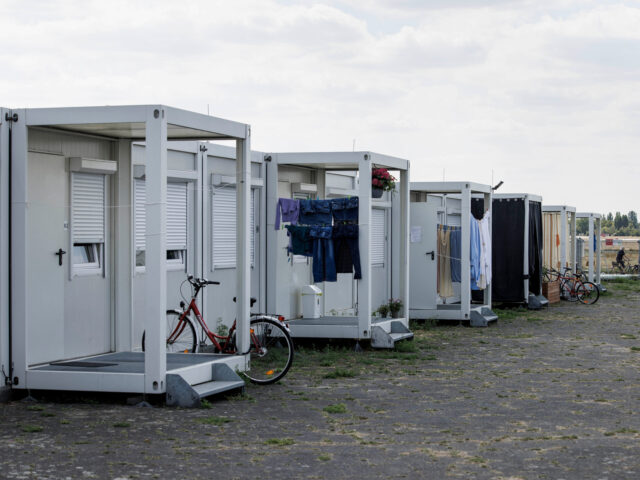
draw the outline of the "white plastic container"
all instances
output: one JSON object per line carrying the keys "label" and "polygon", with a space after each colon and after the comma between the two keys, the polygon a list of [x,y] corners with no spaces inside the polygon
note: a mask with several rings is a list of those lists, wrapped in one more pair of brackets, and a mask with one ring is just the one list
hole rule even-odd
{"label": "white plastic container", "polygon": [[303,318],[320,318],[321,314],[321,301],[322,291],[314,285],[306,285],[301,288]]}

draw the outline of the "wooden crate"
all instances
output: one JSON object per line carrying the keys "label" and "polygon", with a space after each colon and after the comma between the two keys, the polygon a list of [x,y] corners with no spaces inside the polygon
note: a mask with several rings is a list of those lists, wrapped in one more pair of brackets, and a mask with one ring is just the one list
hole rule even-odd
{"label": "wooden crate", "polygon": [[550,282],[543,282],[542,286],[542,290],[543,294],[549,302],[549,304],[556,303],[560,301],[560,282],[558,280]]}

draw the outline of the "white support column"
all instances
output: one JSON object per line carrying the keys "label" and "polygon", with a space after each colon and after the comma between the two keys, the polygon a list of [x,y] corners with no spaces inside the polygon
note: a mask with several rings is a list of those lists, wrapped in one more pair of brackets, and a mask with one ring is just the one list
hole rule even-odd
{"label": "white support column", "polygon": [[[492,224],[493,220],[492,207],[492,193],[484,193],[484,199],[485,211],[490,213],[489,214],[490,221],[489,226],[489,230],[491,239],[491,243],[493,243],[493,235]],[[484,291],[484,304],[491,307],[492,301],[492,281],[487,284],[487,285]],[[492,257],[489,260],[493,266]]]}
{"label": "white support column", "polygon": [[275,229],[275,222],[276,210],[278,199],[278,163],[277,154],[270,154],[265,157],[272,159],[269,161],[265,161],[266,181],[266,221],[264,224],[266,227],[266,238],[267,252],[265,256],[266,262],[266,312],[278,313],[277,290],[277,284],[278,280],[277,276],[278,240],[278,233]]}
{"label": "white support column", "polygon": [[25,375],[29,360],[28,351],[29,346],[28,337],[30,316],[29,311],[27,270],[28,272],[27,237],[28,167],[28,132],[25,122],[25,110],[12,111],[18,115],[18,121],[13,123],[11,130],[11,278],[11,309],[12,355],[14,388],[26,388],[26,379]]}
{"label": "white support column", "polygon": [[410,221],[409,217],[410,205],[410,167],[408,164],[406,171],[400,171],[401,205],[401,225],[399,237],[401,254],[400,257],[400,294],[398,298],[402,299],[403,305],[403,315],[409,322],[409,308],[410,276],[409,272],[410,252]]}
{"label": "white support column", "polygon": [[146,266],[145,285],[145,308],[146,316],[144,320],[145,330],[145,393],[158,394],[166,392],[166,206],[167,146],[167,119],[164,110],[160,107],[149,107],[147,114],[146,127],[145,169],[146,179],[146,243],[145,262]]}
{"label": "white support column", "polygon": [[461,237],[461,275],[462,279],[461,286],[461,312],[464,320],[469,320],[470,316],[471,296],[470,260],[471,206],[471,194],[469,185],[467,183],[461,193],[461,229],[462,233]]}
{"label": "white support column", "polygon": [[[9,123],[5,119],[5,115],[10,114],[9,110],[0,108],[0,371],[4,371],[6,375],[10,375],[10,368],[9,347],[10,343],[9,334],[9,307],[10,303],[9,296],[9,234],[10,230],[9,223],[9,195],[10,189],[9,166],[10,159],[9,154],[10,134]],[[3,384],[0,384],[0,399],[2,396]]]}
{"label": "white support column", "polygon": [[118,169],[114,176],[115,190],[114,198],[115,212],[113,237],[114,241],[114,261],[115,269],[112,286],[115,300],[114,310],[115,314],[115,351],[130,351],[134,343],[133,332],[134,334],[132,303],[132,281],[135,268],[135,255],[133,217],[133,167],[131,161],[132,144],[130,140],[119,140],[116,145]]}
{"label": "white support column", "polygon": [[[208,192],[208,186],[206,181],[207,163],[207,148],[205,142],[198,142],[196,146],[197,152],[195,156],[196,163],[197,179],[193,184],[195,192],[195,211],[193,251],[193,270],[192,274],[197,278],[207,277],[207,269],[205,263],[207,256],[204,251],[205,246],[210,244],[205,240],[206,225],[205,216],[204,214],[209,197]],[[202,294],[197,300],[200,311],[205,318],[207,318],[207,294]]]}
{"label": "white support column", "polygon": [[573,212],[569,212],[570,218],[570,261],[570,266],[573,272],[576,272],[577,265],[576,260],[577,260],[576,251],[576,245],[577,219],[577,215],[575,211]]}
{"label": "white support column", "polygon": [[601,217],[596,219],[597,220],[596,237],[596,275],[595,279],[596,283],[600,284],[601,280],[601,222],[602,220]]}
{"label": "white support column", "polygon": [[562,207],[560,215],[561,217],[561,240],[560,251],[561,259],[560,257],[561,265],[561,269],[568,266],[567,252],[568,244],[567,240],[568,230],[568,221],[566,208]]}
{"label": "white support column", "polygon": [[245,131],[245,139],[236,140],[236,170],[237,220],[237,242],[236,246],[237,256],[237,290],[236,294],[237,302],[237,313],[236,320],[237,324],[236,337],[237,347],[241,353],[247,352],[249,348],[250,295],[250,282],[251,278],[250,265],[250,238],[249,229],[250,225],[251,171],[250,128],[247,124]]}
{"label": "white support column", "polygon": [[524,290],[524,296],[523,301],[528,304],[529,294],[529,283],[530,285],[529,276],[530,275],[529,268],[529,250],[531,247],[529,243],[529,229],[530,223],[529,219],[530,213],[530,204],[529,197],[525,196],[523,199],[524,203],[524,243],[523,266]]}
{"label": "white support column", "polygon": [[371,291],[371,275],[372,271],[371,264],[371,223],[372,215],[371,208],[372,204],[371,197],[371,174],[372,168],[369,154],[365,154],[359,160],[359,242],[362,278],[358,283],[358,336],[360,339],[365,338],[370,338],[371,334],[370,330],[371,322]]}
{"label": "white support column", "polygon": [[593,242],[594,238],[594,218],[592,214],[589,214],[588,235],[587,245],[588,253],[588,262],[589,266],[588,273],[588,280],[593,283],[594,280],[594,275],[595,271],[594,258]]}

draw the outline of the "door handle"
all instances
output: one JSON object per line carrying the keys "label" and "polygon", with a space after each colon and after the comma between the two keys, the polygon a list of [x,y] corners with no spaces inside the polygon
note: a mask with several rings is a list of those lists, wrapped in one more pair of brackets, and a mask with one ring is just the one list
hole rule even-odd
{"label": "door handle", "polygon": [[429,251],[431,252],[426,252],[425,255],[431,255],[431,260],[433,261],[435,258],[435,251]]}
{"label": "door handle", "polygon": [[66,251],[62,250],[62,248],[59,248],[59,250],[53,254],[59,257],[59,266],[62,266],[63,264],[63,255],[67,253]]}

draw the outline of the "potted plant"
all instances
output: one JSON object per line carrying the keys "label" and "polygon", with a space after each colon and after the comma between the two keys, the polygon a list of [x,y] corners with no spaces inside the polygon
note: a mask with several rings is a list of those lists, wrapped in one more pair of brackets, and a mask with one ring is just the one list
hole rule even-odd
{"label": "potted plant", "polygon": [[389,305],[387,304],[383,304],[379,306],[377,310],[378,314],[383,318],[385,318],[388,316],[389,312]]}
{"label": "potted plant", "polygon": [[391,175],[386,168],[377,168],[372,170],[372,198],[380,198],[384,191],[391,191],[395,190],[395,186],[396,178]]}
{"label": "potted plant", "polygon": [[403,305],[402,301],[399,299],[390,299],[388,305],[390,311],[392,316],[392,318],[399,318],[399,313]]}

